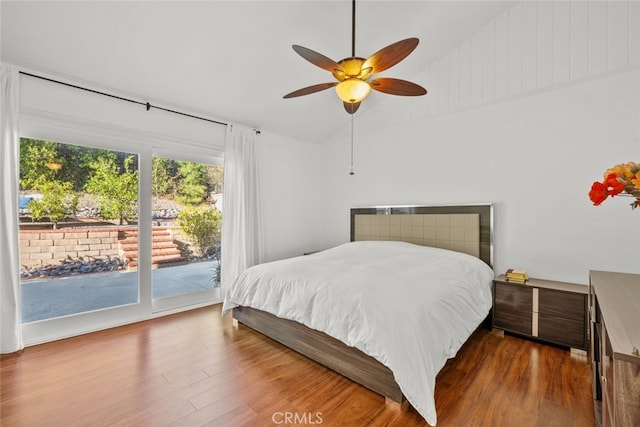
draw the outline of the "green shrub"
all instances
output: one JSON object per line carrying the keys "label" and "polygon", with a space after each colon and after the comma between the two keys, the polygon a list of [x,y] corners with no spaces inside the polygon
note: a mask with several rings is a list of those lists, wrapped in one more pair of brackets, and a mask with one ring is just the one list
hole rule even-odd
{"label": "green shrub", "polygon": [[220,239],[221,215],[219,211],[213,208],[191,207],[187,207],[178,213],[177,221],[181,228],[182,232],[194,241],[201,255],[205,254],[208,248],[217,244]]}
{"label": "green shrub", "polygon": [[91,175],[84,188],[90,193],[98,196],[101,209],[101,214],[104,219],[118,219],[121,226],[125,220],[129,221],[137,216],[138,186],[138,172],[134,167],[134,156],[126,156],[122,169],[117,165],[115,154],[109,153],[88,164],[92,171]]}
{"label": "green shrub", "polygon": [[203,164],[179,161],[178,163],[179,167],[180,183],[176,196],[176,200],[183,204],[190,205],[196,205],[202,202],[206,198],[207,192],[206,181],[207,183],[207,166]]}
{"label": "green shrub", "polygon": [[67,217],[71,217],[75,216],[79,198],[78,194],[74,192],[72,183],[68,182],[62,182],[55,180],[39,182],[37,188],[42,193],[42,199],[32,199],[28,204],[28,208],[31,214],[33,220],[38,221],[45,217],[49,217],[49,220],[54,223],[55,229],[57,222]]}

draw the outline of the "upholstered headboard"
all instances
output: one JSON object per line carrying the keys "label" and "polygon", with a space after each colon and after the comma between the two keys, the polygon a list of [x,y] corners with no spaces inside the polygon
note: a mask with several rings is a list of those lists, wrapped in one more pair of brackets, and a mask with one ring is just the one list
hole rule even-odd
{"label": "upholstered headboard", "polygon": [[492,267],[493,262],[492,243],[493,231],[492,204],[483,204],[481,205],[419,206],[386,206],[355,208],[351,208],[351,241],[370,240],[387,240],[404,241],[416,244],[453,250],[466,253],[478,257]]}

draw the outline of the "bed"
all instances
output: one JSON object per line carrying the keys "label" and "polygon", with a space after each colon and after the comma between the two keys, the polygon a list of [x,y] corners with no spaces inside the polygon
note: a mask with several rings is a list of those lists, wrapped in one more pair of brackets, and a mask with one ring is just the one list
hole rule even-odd
{"label": "bed", "polygon": [[250,327],[361,384],[403,407],[410,403],[432,426],[437,422],[434,395],[436,376],[448,358],[453,357],[472,332],[486,320],[491,309],[492,255],[492,206],[488,204],[453,206],[408,206],[351,208],[350,243],[309,255],[254,266],[242,273],[225,295],[223,315],[232,310],[234,319]]}

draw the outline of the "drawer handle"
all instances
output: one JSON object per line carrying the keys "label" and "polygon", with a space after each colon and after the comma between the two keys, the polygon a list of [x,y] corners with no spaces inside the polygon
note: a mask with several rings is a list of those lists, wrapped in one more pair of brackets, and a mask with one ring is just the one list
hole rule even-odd
{"label": "drawer handle", "polygon": [[607,382],[607,379],[604,375],[602,377],[601,375],[601,380],[604,384],[605,383]]}

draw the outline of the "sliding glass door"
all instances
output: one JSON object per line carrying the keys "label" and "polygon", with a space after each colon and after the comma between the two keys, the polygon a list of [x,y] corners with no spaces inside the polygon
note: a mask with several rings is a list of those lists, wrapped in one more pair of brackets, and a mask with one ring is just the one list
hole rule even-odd
{"label": "sliding glass door", "polygon": [[127,137],[114,141],[105,138],[90,138],[85,145],[83,136],[71,133],[70,143],[58,137],[53,140],[23,137],[21,141],[20,170],[20,250],[23,335],[26,343],[35,343],[133,322],[171,312],[218,302],[220,297],[219,278],[222,178],[221,160],[198,153],[199,162],[166,149],[155,156],[151,145],[140,144],[135,153],[122,147],[133,146]]}
{"label": "sliding glass door", "polygon": [[138,273],[134,267],[138,253],[135,249],[130,257],[126,255],[135,245],[138,234],[138,204],[139,194],[138,165],[139,155],[132,153],[43,140],[22,138],[20,154],[20,251],[22,302],[22,321],[27,323],[138,303],[139,299]]}
{"label": "sliding glass door", "polygon": [[153,305],[156,311],[219,298],[220,274],[220,245],[222,190],[222,167],[193,161],[181,160],[175,156],[154,156],[152,162],[152,235],[151,252]]}

